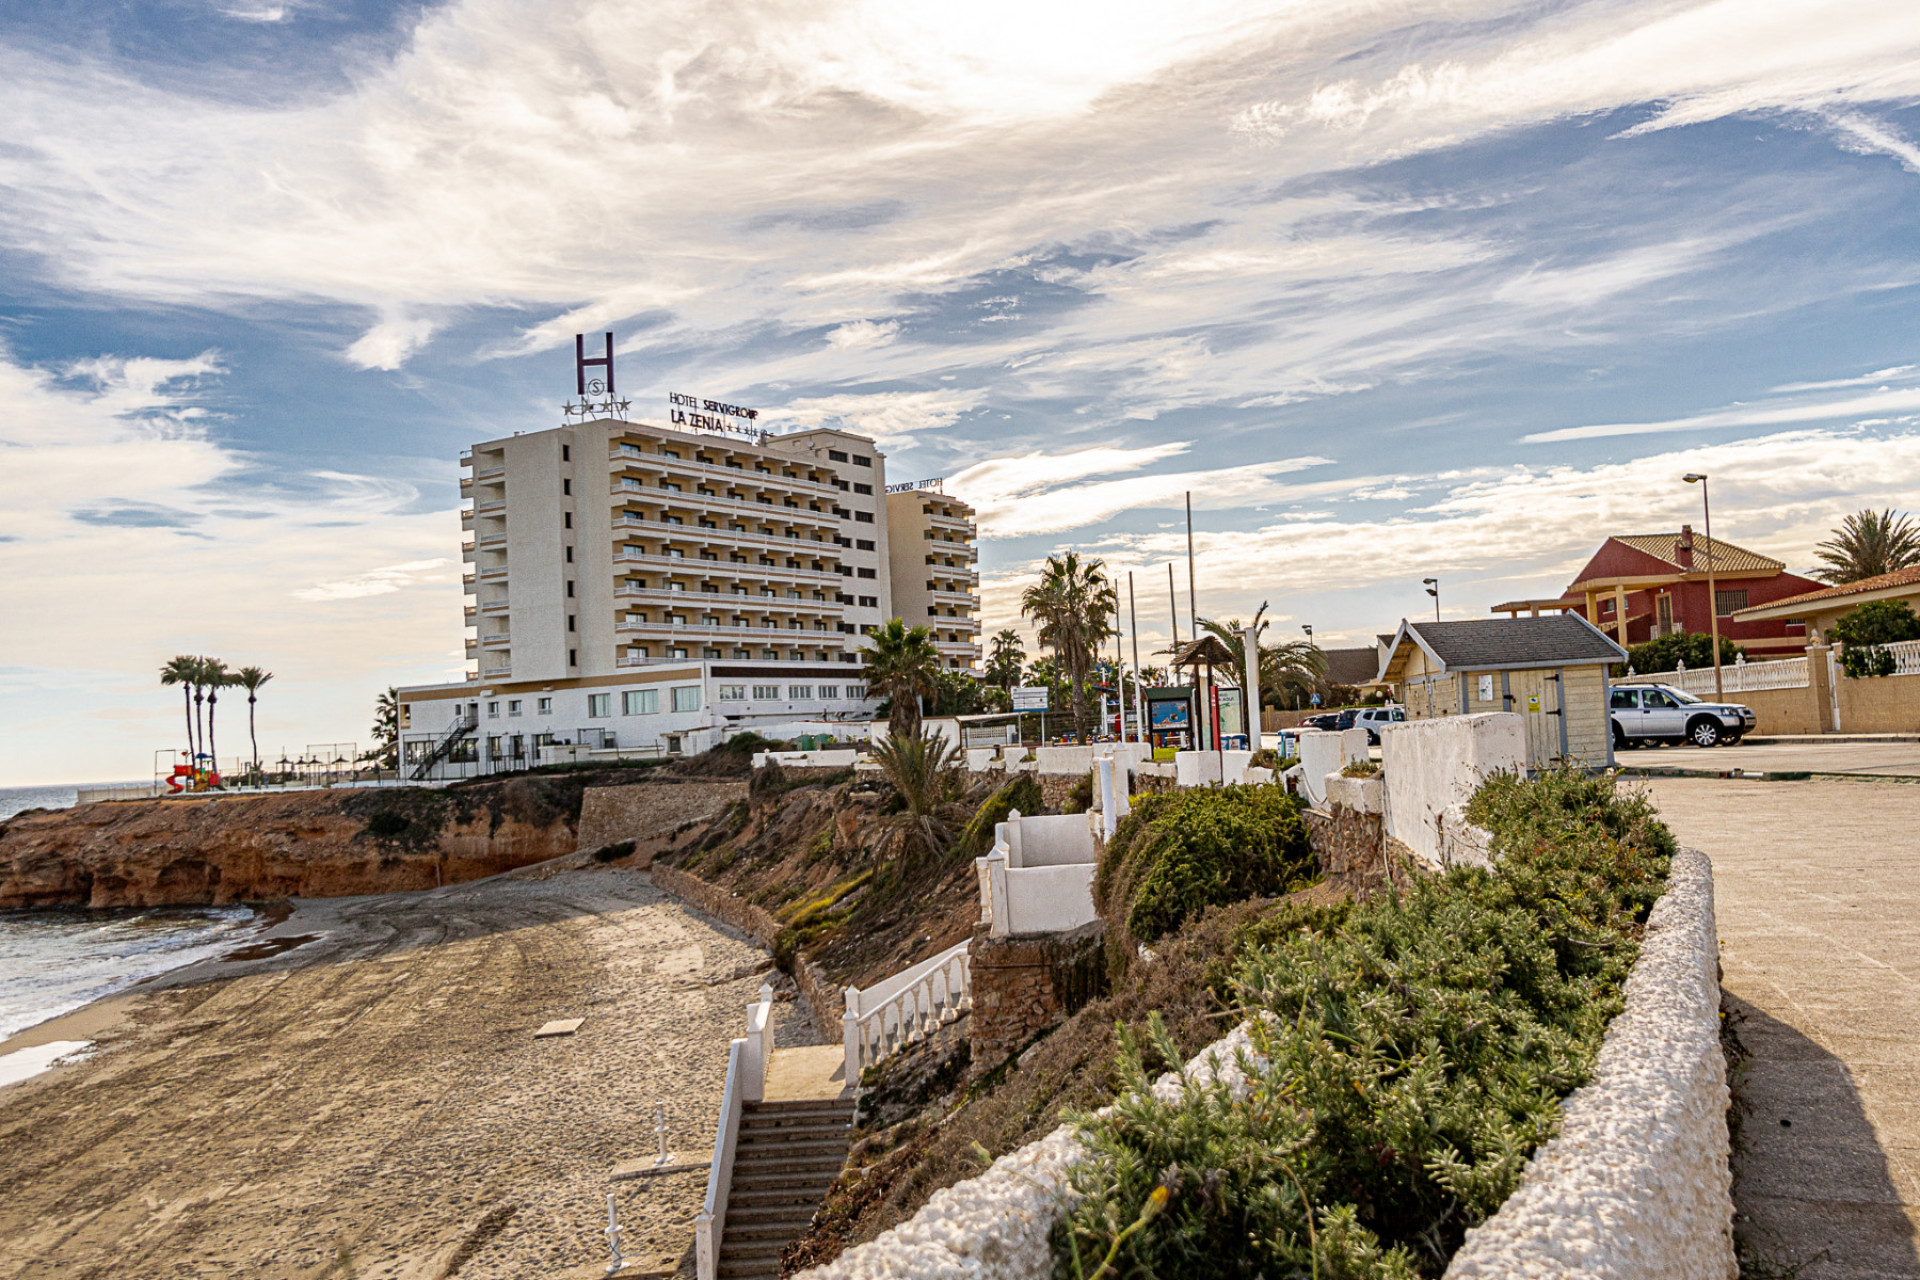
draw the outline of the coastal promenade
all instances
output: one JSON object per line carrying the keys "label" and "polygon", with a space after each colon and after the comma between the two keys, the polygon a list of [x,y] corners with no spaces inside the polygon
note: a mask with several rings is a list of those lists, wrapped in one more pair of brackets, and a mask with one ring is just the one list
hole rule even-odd
{"label": "coastal promenade", "polygon": [[1920,785],[1898,782],[1762,782],[1662,778],[1647,785],[1680,842],[1701,849],[1713,859],[1723,975],[1730,1020],[1750,1056],[1735,1071],[1737,1135],[1734,1162],[1737,1234],[1764,1274],[1797,1274],[1805,1280],[1885,1280],[1920,1277],[1914,1233],[1920,1217],[1920,843]]}
{"label": "coastal promenade", "polygon": [[[307,902],[271,932],[283,941],[322,935],[277,955],[195,967],[89,1017],[95,1056],[0,1092],[0,1277],[76,1279],[134,1274],[193,1276],[199,1280],[317,1280],[321,1277],[508,1280],[563,1273],[605,1258],[606,1194],[618,1195],[629,1253],[684,1250],[704,1187],[704,1171],[610,1184],[614,1165],[653,1153],[654,1104],[667,1102],[669,1147],[705,1160],[721,1095],[728,1045],[762,981],[764,952],[653,889],[642,872],[596,866],[556,872],[550,864],[443,890]],[[776,1004],[778,1043],[806,1042],[796,1003]],[[543,1022],[584,1018],[573,1036],[535,1039]]]}

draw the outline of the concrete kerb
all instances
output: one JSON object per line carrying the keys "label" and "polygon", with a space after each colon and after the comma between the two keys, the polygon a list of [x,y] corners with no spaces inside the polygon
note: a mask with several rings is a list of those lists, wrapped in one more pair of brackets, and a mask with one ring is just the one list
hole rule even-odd
{"label": "concrete kerb", "polygon": [[1726,1117],[1728,1090],[1719,1038],[1719,981],[1711,863],[1697,850],[1682,850],[1673,861],[1667,892],[1655,906],[1626,988],[1626,1005],[1608,1029],[1591,1081],[1563,1102],[1558,1135],[1535,1152],[1515,1193],[1491,1219],[1470,1231],[1445,1273],[1447,1280],[1525,1280],[1564,1275],[1640,1280],[1733,1280],[1738,1274],[1731,1229],[1733,1211]]}

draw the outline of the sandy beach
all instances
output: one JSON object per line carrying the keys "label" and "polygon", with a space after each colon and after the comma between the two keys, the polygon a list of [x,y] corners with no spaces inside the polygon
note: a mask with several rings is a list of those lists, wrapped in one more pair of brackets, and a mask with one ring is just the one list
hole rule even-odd
{"label": "sandy beach", "polygon": [[[91,1056],[0,1090],[0,1277],[86,1278],[130,1273],[201,1280],[314,1280],[319,1277],[502,1280],[564,1275],[605,1260],[606,1194],[618,1196],[628,1252],[687,1251],[705,1172],[609,1183],[615,1164],[654,1152],[654,1104],[669,1103],[669,1146],[703,1162],[710,1151],[730,1038],[740,1034],[767,957],[749,941],[652,888],[644,872],[596,866],[577,856],[444,890],[303,902],[263,937],[292,949],[196,965],[24,1033],[0,1047],[92,1040]],[[780,1044],[811,1042],[799,1002],[778,1004]],[[572,1037],[535,1040],[543,1022],[583,1017]]]}

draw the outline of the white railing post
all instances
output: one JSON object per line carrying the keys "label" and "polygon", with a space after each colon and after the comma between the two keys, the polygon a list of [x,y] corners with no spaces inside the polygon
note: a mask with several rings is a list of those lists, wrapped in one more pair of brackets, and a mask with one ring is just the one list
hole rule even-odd
{"label": "white railing post", "polygon": [[1101,820],[1103,839],[1110,840],[1117,830],[1118,818],[1118,804],[1116,796],[1114,760],[1110,755],[1097,761],[1096,766],[1099,776],[1102,816]]}
{"label": "white railing post", "polygon": [[742,1056],[742,1102],[753,1103],[763,1101],[766,1076],[771,1056],[771,1019],[772,991],[770,985],[763,984],[758,1000],[748,1007],[746,1046]]}
{"label": "white railing post", "polygon": [[845,989],[845,1011],[843,1015],[843,1041],[845,1053],[845,1080],[849,1086],[857,1085],[864,1064],[862,1060],[860,1030],[860,992],[851,986]]}
{"label": "white railing post", "polygon": [[1011,923],[1007,875],[1008,863],[1006,846],[997,845],[986,858],[991,908],[990,936],[1006,936],[1010,931]]}
{"label": "white railing post", "polygon": [[695,1217],[697,1280],[716,1280],[719,1245],[724,1232],[724,1224],[742,1109],[741,1085],[742,1063],[748,1040],[736,1039],[730,1043],[726,1078],[709,1177],[702,1207]]}

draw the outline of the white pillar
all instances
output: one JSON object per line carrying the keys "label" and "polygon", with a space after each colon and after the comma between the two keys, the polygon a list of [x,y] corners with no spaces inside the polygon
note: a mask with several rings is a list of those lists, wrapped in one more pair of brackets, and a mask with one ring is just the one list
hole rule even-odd
{"label": "white pillar", "polygon": [[1115,833],[1118,821],[1114,761],[1110,755],[1095,761],[1095,768],[1099,778],[1101,802],[1101,827],[1103,839],[1110,840]]}

